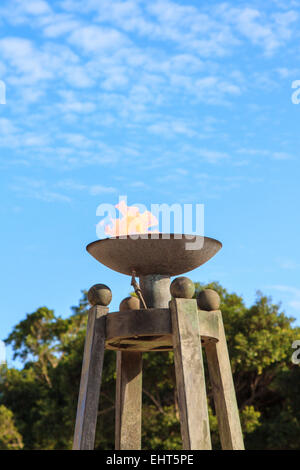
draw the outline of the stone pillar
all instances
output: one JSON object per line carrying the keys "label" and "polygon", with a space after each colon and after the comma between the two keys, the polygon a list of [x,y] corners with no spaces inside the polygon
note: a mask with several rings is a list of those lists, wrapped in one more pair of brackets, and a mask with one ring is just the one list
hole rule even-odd
{"label": "stone pillar", "polygon": [[170,276],[166,275],[151,274],[151,275],[139,276],[141,290],[148,309],[149,308],[169,308],[169,301],[171,300],[170,287]]}

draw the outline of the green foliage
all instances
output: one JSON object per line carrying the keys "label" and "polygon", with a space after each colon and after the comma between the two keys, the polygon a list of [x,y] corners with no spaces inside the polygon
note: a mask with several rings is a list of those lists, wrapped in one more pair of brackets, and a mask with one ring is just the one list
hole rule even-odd
{"label": "green foliage", "polygon": [[[70,449],[72,444],[87,318],[87,300],[85,291],[77,307],[72,307],[72,315],[66,319],[55,316],[54,312],[44,307],[29,315],[14,328],[6,341],[13,347],[14,355],[24,362],[23,369],[1,368],[0,375],[0,448],[49,449]],[[299,437],[300,429],[300,368],[291,362],[291,343],[300,337],[300,329],[292,326],[293,320],[280,311],[280,307],[272,303],[270,299],[258,292],[256,301],[250,308],[246,307],[241,297],[234,293],[229,293],[216,282],[206,286],[196,283],[196,292],[206,287],[217,290],[221,298],[221,306],[229,349],[246,448],[253,449],[300,449]],[[147,353],[143,355],[143,448],[156,449],[181,449],[181,441],[173,359],[173,352]],[[105,356],[103,380],[101,391],[95,449],[114,449],[115,357],[114,351],[107,351]],[[209,414],[213,448],[220,448],[217,422],[209,381],[207,377]]]}
{"label": "green foliage", "polygon": [[13,417],[13,413],[3,405],[0,405],[0,450],[19,450],[23,448],[23,444],[21,435],[17,430],[15,426]]}
{"label": "green foliage", "polygon": [[245,434],[250,434],[254,432],[260,425],[260,418],[261,414],[260,412],[255,410],[254,406],[246,406],[240,411],[240,416],[242,428]]}

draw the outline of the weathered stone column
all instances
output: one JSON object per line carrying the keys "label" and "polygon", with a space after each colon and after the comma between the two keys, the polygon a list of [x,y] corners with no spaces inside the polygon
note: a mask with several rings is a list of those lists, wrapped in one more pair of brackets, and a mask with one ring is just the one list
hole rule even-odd
{"label": "weathered stone column", "polygon": [[169,308],[169,301],[171,300],[170,287],[170,276],[164,275],[153,274],[151,275],[140,276],[140,285],[144,299],[148,308]]}

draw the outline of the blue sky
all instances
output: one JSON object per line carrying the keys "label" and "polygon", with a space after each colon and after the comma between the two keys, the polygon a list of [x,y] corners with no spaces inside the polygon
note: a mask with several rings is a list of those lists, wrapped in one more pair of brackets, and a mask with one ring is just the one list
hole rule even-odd
{"label": "blue sky", "polygon": [[248,305],[254,301],[257,288],[281,302],[283,309],[300,323],[299,188],[299,135],[300,107],[292,103],[292,81],[300,79],[300,1],[213,2],[153,0],[88,0],[84,1],[2,0],[0,7],[0,79],[6,84],[6,105],[0,105],[1,283],[1,309],[0,338],[6,338],[14,325],[39,306],[46,305],[64,317],[70,313],[69,306],[77,304],[82,290],[97,282],[107,283],[113,291],[111,310],[117,310],[119,303],[130,291],[130,279],[101,266],[85,250],[86,244],[96,239],[96,207],[102,203],[117,203],[119,195],[127,195],[129,204],[142,203],[150,209],[150,203],[205,203],[205,234],[223,241],[223,249],[206,265],[190,273],[191,279],[205,282],[217,280],[227,288],[244,296]]}

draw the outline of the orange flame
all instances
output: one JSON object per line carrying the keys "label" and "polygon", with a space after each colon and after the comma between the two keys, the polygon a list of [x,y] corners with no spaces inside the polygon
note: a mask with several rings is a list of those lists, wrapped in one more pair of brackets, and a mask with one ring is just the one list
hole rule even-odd
{"label": "orange flame", "polygon": [[115,206],[123,216],[119,219],[111,219],[111,225],[108,224],[104,226],[105,234],[113,237],[118,236],[123,236],[137,234],[155,233],[159,233],[158,230],[150,229],[150,227],[157,226],[158,222],[157,218],[149,211],[142,212],[141,214],[137,206],[127,206],[125,202],[121,201],[120,203]]}

